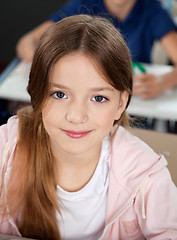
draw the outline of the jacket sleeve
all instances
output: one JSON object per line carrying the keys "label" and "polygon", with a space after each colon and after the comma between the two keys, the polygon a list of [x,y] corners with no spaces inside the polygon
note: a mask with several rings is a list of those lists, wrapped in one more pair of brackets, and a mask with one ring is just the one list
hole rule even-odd
{"label": "jacket sleeve", "polygon": [[[159,171],[152,174],[148,176],[146,184],[144,187],[144,196],[140,190],[135,201],[135,210],[137,214],[140,227],[146,239],[151,240],[151,239],[156,240],[166,240],[168,239],[173,240],[177,240],[177,188],[172,181],[170,174],[166,167]],[[144,217],[142,216],[144,211]]]}

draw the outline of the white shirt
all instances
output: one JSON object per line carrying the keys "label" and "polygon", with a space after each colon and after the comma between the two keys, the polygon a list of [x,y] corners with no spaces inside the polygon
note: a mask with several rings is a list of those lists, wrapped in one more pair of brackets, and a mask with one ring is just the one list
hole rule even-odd
{"label": "white shirt", "polygon": [[58,224],[60,229],[61,239],[70,240],[93,240],[98,239],[101,235],[103,231],[105,224],[106,211],[107,201],[107,195],[109,180],[109,167],[108,160],[110,152],[110,137],[108,136],[103,140],[102,147],[100,157],[98,164],[94,173],[87,185],[80,190],[76,192],[68,192],[64,190],[59,186],[57,186],[57,192],[60,199],[62,203],[60,206],[61,215],[57,213]]}

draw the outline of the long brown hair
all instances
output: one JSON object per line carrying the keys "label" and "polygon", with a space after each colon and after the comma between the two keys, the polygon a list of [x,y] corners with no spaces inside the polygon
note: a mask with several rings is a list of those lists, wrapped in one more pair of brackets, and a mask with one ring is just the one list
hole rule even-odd
{"label": "long brown hair", "polygon": [[[85,15],[78,15],[66,18],[57,23],[52,25],[42,37],[37,47],[31,68],[28,87],[28,91],[31,97],[31,107],[23,109],[18,113],[19,123],[19,133],[15,158],[12,170],[11,178],[8,185],[7,202],[11,214],[14,214],[20,210],[19,229],[23,236],[44,239],[51,239],[56,240],[60,239],[59,230],[56,217],[56,211],[60,211],[60,203],[56,191],[56,180],[54,172],[56,164],[52,154],[48,135],[45,130],[42,121],[41,112],[47,98],[49,84],[50,72],[57,61],[65,55],[75,51],[81,51],[91,59],[102,75],[110,84],[120,91],[127,91],[129,94],[128,106],[132,93],[132,74],[131,61],[128,48],[121,35],[108,20],[98,17],[93,17]],[[118,123],[126,119],[124,111],[121,118]]]}

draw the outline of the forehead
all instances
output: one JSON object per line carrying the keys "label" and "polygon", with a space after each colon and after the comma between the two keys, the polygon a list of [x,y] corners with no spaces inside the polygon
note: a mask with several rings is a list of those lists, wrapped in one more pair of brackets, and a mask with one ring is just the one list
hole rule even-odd
{"label": "forehead", "polygon": [[60,59],[58,61],[54,66],[49,77],[49,79],[50,83],[54,83],[58,82],[67,84],[72,83],[78,84],[93,85],[91,86],[100,85],[111,86],[110,81],[102,69],[101,66],[90,57],[87,56],[81,52],[75,52],[68,54],[63,57]]}

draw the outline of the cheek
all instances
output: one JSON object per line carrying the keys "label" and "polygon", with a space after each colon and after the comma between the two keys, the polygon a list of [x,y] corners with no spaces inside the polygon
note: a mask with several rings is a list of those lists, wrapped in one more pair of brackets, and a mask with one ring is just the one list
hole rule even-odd
{"label": "cheek", "polygon": [[50,120],[54,120],[54,119],[59,117],[63,111],[64,110],[60,107],[63,106],[56,103],[58,102],[52,99],[49,99],[49,100],[46,104],[42,110],[42,114],[43,118],[47,119],[50,118],[52,119]]}
{"label": "cheek", "polygon": [[52,115],[52,111],[51,104],[49,103],[47,103],[42,110],[42,116],[43,122],[48,122],[48,119],[50,119],[50,115]]}
{"label": "cheek", "polygon": [[48,102],[44,107],[42,111],[42,118],[44,126],[47,132],[49,133],[48,130],[50,129],[51,125],[54,125],[55,123],[55,119],[59,119],[57,117],[57,112],[53,106],[52,102]]}
{"label": "cheek", "polygon": [[115,116],[116,112],[115,114],[115,109],[110,109],[109,111],[103,112],[98,112],[97,115],[96,120],[97,124],[104,128],[105,129],[110,129],[113,125]]}

